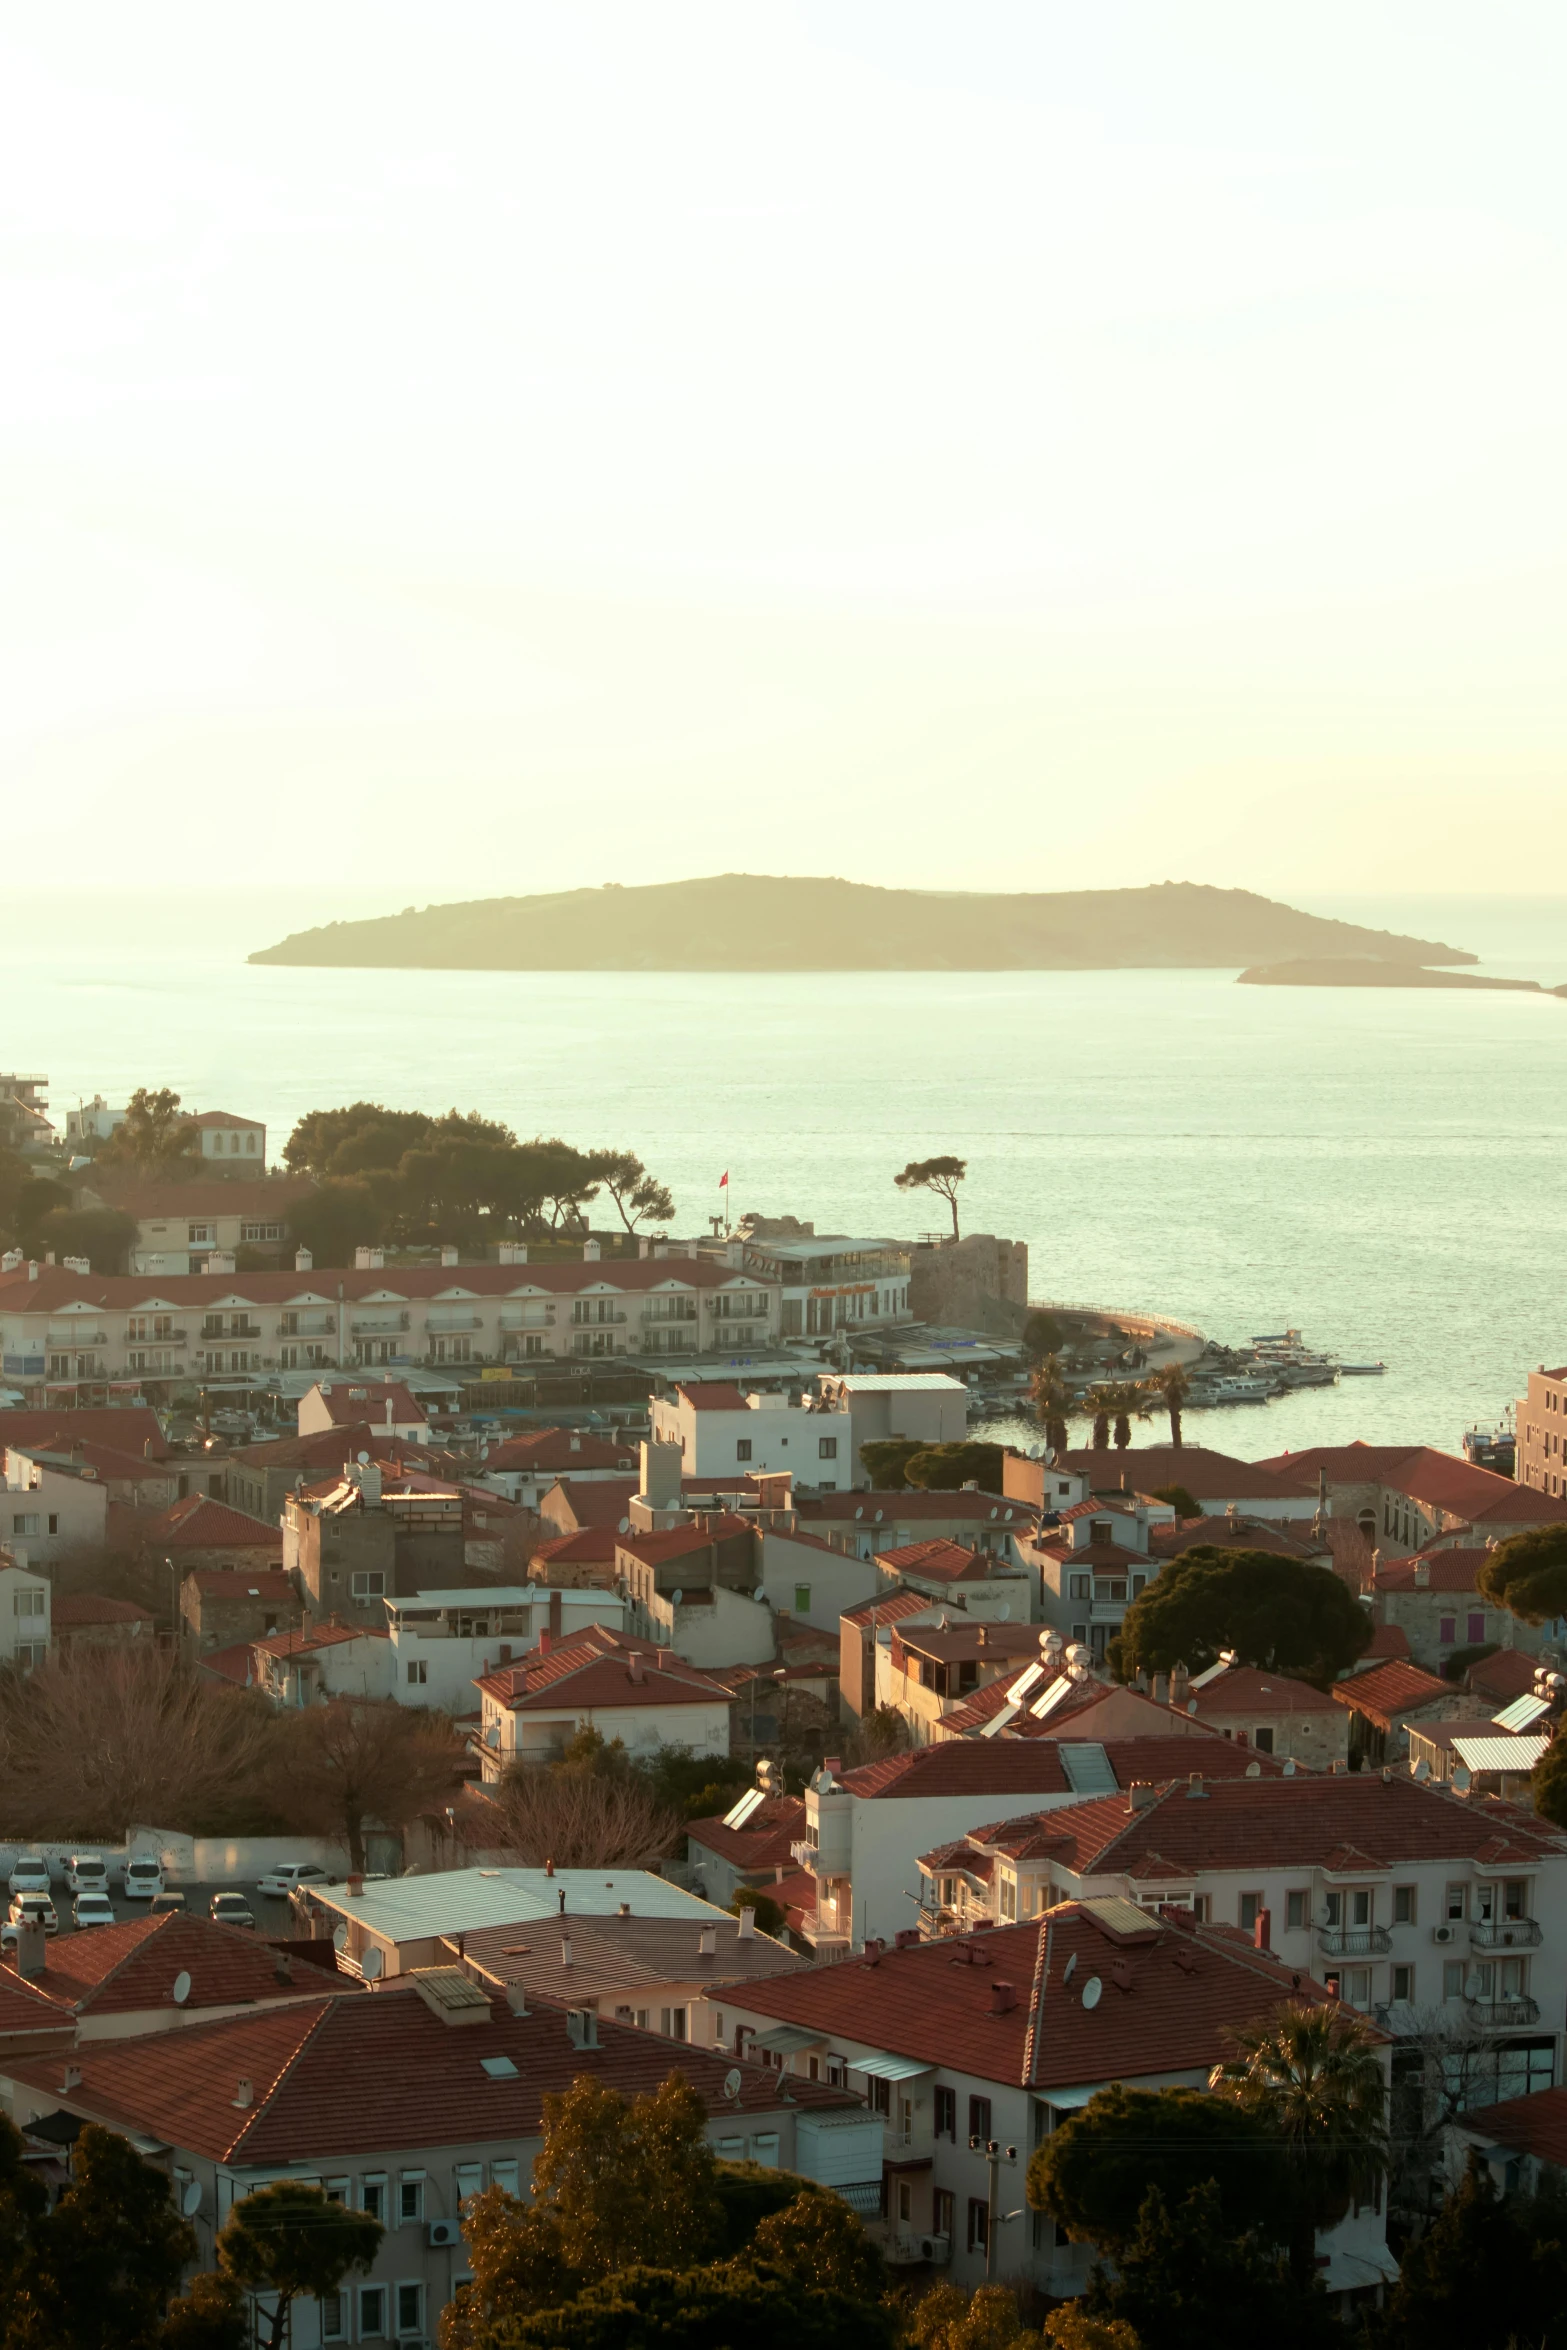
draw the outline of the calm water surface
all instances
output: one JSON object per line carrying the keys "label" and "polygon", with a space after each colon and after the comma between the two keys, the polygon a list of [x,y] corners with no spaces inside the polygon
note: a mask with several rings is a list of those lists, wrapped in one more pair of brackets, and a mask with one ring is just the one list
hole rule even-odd
{"label": "calm water surface", "polygon": [[[1561,1272],[1567,1229],[1567,1002],[1499,996],[1240,989],[1229,972],[746,976],[336,973],[246,966],[243,954],[304,920],[297,904],[241,900],[199,915],[195,891],[127,909],[92,900],[81,914],[73,959],[47,970],[19,931],[0,948],[7,1067],[48,1071],[56,1116],[78,1096],[169,1082],[192,1104],[265,1117],[274,1156],[301,1111],[363,1095],[405,1105],[477,1107],[531,1133],[634,1147],[673,1188],[686,1230],[722,1204],[717,1179],[729,1169],[733,1210],[793,1211],[825,1230],[910,1233],[939,1222],[892,1189],[892,1174],[912,1156],[950,1149],[970,1160],[964,1225],[1028,1240],[1034,1296],[1164,1310],[1229,1341],[1292,1324],[1347,1359],[1386,1358],[1387,1376],[1193,1420],[1189,1433],[1248,1454],[1352,1436],[1455,1444],[1470,1419],[1494,1417],[1535,1362],[1567,1354]],[[1567,979],[1567,908],[1344,904],[1318,907],[1470,944],[1498,971]]]}

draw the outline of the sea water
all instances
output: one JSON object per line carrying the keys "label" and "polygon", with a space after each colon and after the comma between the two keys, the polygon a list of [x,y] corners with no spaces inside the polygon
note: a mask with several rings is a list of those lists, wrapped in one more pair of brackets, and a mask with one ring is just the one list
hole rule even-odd
{"label": "sea water", "polygon": [[[1189,1418],[1188,1436],[1254,1456],[1325,1440],[1426,1441],[1448,1446],[1519,1394],[1529,1367],[1566,1358],[1567,1001],[1502,994],[1242,989],[1232,971],[741,975],[380,972],[248,966],[243,955],[307,918],[299,905],[225,897],[192,887],[125,901],[63,898],[39,934],[18,923],[0,946],[4,1067],[47,1072],[56,1121],[79,1098],[168,1083],[192,1104],[266,1119],[273,1159],[302,1111],[361,1097],[433,1110],[478,1108],[517,1130],[634,1149],[675,1192],[680,1231],[704,1231],[712,1213],[791,1212],[826,1232],[907,1235],[943,1227],[944,1207],[896,1191],[892,1177],[912,1157],[952,1151],[968,1160],[963,1226],[1027,1241],[1034,1297],[1165,1312],[1230,1343],[1290,1325],[1346,1360],[1386,1360],[1386,1375]],[[1394,902],[1315,907],[1475,947],[1489,970],[1567,979],[1567,907]]]}

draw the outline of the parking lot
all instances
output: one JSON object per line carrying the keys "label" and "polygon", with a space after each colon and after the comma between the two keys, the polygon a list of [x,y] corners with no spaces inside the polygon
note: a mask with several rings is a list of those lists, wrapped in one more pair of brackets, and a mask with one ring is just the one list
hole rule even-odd
{"label": "parking lot", "polygon": [[[218,1893],[241,1893],[254,1915],[258,1934],[286,1938],[294,1931],[293,1914],[289,1900],[261,1894],[255,1882],[244,1883],[226,1879],[200,1884],[169,1884],[167,1890],[184,1892],[186,1914],[206,1918],[212,1896]],[[50,1893],[59,1922],[59,1939],[75,1931],[70,1913],[74,1896],[63,1878],[52,1883]],[[111,1880],[108,1891],[117,1922],[149,1915],[150,1901],[126,1899],[121,1885]],[[9,1911],[9,1890],[4,1891],[4,1911]],[[7,1887],[7,1878],[0,1878],[0,1887]]]}

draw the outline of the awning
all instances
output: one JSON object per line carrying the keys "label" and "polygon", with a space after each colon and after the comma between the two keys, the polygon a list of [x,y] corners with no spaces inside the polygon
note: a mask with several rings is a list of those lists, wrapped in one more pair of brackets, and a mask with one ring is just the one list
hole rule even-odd
{"label": "awning", "polygon": [[86,2124],[82,2118],[63,2109],[56,2109],[53,2113],[36,2118],[22,2125],[24,2135],[33,2137],[50,2144],[73,2145]]}
{"label": "awning", "polygon": [[935,2065],[893,2055],[876,2055],[862,2059],[849,2059],[850,2069],[870,2078],[897,2082],[912,2079],[933,2073],[936,2069]]}
{"label": "awning", "polygon": [[1079,2110],[1109,2084],[1101,2082],[1084,2085],[1056,2086],[1038,2089],[1036,2093],[1052,2107],[1063,2110]]}
{"label": "awning", "polygon": [[784,2055],[791,2054],[810,2047],[819,2047],[825,2044],[828,2034],[796,2026],[780,2026],[767,2033],[758,2035],[748,2043],[748,2054],[764,2050]]}

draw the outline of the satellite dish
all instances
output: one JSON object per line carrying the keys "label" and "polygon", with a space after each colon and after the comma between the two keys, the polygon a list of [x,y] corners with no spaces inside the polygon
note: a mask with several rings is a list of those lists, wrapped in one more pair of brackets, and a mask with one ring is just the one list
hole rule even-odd
{"label": "satellite dish", "polygon": [[1010,1603],[1003,1603],[998,1610],[998,1621],[1005,1622],[1010,1619]]}
{"label": "satellite dish", "polygon": [[1084,1984],[1081,1996],[1081,2003],[1085,2010],[1092,2010],[1099,2003],[1102,1993],[1102,1980],[1096,1976],[1091,1976]]}
{"label": "satellite dish", "polygon": [[348,1928],[346,1923],[341,1923],[334,1929],[332,1937],[334,1947],[339,1953],[346,1949],[348,1941]]}
{"label": "satellite dish", "polygon": [[760,1602],[765,1598],[765,1587],[762,1585],[758,1585],[753,1594],[754,1601]]}
{"label": "satellite dish", "polygon": [[683,1588],[677,1587],[671,1595],[671,1604],[677,1608],[683,1604]]}
{"label": "satellite dish", "polygon": [[192,1987],[191,1976],[187,1971],[181,1971],[175,1978],[172,1989],[173,2004],[183,2006],[189,1999]]}
{"label": "satellite dish", "polygon": [[202,2199],[202,2189],[199,2181],[191,2180],[185,2185],[181,2198],[181,2210],[188,2219],[196,2216],[200,2211]]}
{"label": "satellite dish", "polygon": [[619,1522],[618,1527],[618,1532],[624,1535],[629,1531],[630,1525],[629,1517],[622,1517]]}
{"label": "satellite dish", "polygon": [[364,1450],[360,1450],[356,1456],[357,1462],[361,1465],[368,1465],[370,1460],[370,1456],[368,1452]]}
{"label": "satellite dish", "polygon": [[731,2067],[726,2075],[724,2085],[724,2094],[731,2099],[738,2099],[743,2086],[743,2075],[739,2067]]}
{"label": "satellite dish", "polygon": [[368,1980],[375,1981],[381,1977],[384,1965],[383,1953],[379,1947],[373,1945],[366,1953],[362,1962],[362,1974]]}
{"label": "satellite dish", "polygon": [[1261,1774],[1260,1762],[1253,1760],[1246,1768],[1245,1776],[1249,1779],[1260,1778]]}
{"label": "satellite dish", "polygon": [[1073,1953],[1067,1960],[1063,1973],[1063,1984],[1070,1981],[1077,1965],[1077,1954]]}

